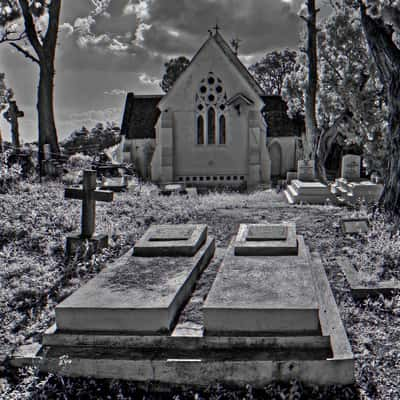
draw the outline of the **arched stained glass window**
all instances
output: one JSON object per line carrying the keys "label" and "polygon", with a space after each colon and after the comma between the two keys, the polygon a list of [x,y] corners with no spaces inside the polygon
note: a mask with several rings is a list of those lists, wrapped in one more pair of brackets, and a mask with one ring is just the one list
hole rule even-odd
{"label": "arched stained glass window", "polygon": [[197,144],[204,144],[204,120],[202,115],[199,115],[197,119]]}
{"label": "arched stained glass window", "polygon": [[208,139],[207,144],[215,144],[215,111],[213,107],[210,107],[208,110],[207,117],[208,125],[207,129],[208,133]]}
{"label": "arched stained glass window", "polygon": [[221,115],[219,119],[219,144],[225,144],[226,142],[226,120],[224,115]]}

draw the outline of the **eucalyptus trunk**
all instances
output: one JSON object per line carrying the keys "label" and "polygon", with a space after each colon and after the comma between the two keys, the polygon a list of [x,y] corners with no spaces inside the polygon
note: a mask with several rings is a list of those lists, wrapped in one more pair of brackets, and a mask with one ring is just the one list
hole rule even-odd
{"label": "eucalyptus trunk", "polygon": [[393,32],[390,26],[387,26],[382,19],[374,19],[368,15],[365,5],[361,1],[360,8],[362,25],[365,32],[369,47],[379,72],[379,77],[386,91],[389,111],[389,124],[386,139],[386,168],[384,179],[384,189],[380,201],[380,205],[387,211],[399,219],[400,215],[400,51],[395,44],[392,37]]}
{"label": "eucalyptus trunk", "polygon": [[308,60],[308,78],[305,95],[305,124],[306,128],[304,148],[304,155],[305,159],[315,159],[316,154],[316,145],[318,138],[318,130],[316,112],[316,104],[318,85],[318,67],[317,44],[317,11],[315,4],[315,0],[308,0],[307,3],[308,16],[303,18],[307,25],[307,49],[306,49]]}

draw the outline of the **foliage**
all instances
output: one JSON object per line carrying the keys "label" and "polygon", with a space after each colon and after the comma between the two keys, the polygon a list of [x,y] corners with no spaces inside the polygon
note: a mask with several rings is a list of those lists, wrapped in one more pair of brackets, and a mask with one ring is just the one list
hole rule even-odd
{"label": "foliage", "polygon": [[83,153],[89,155],[95,155],[103,150],[119,143],[121,139],[120,136],[120,128],[113,122],[107,122],[105,127],[103,123],[97,123],[90,131],[84,126],[79,130],[74,131],[65,139],[60,144],[64,151],[68,154]]}
{"label": "foliage", "polygon": [[5,81],[5,75],[4,73],[0,73],[0,111],[1,111],[6,108],[9,102],[13,97],[13,93],[12,89],[7,87]]}
{"label": "foliage", "polygon": [[359,272],[363,280],[370,283],[393,279],[394,278],[400,280],[400,232],[396,232],[391,224],[388,224],[388,216],[377,212],[371,216],[370,229],[366,235],[361,237],[351,248],[346,248],[346,252]]}
{"label": "foliage", "polygon": [[160,86],[166,94],[184,70],[186,69],[190,62],[190,60],[183,56],[179,56],[181,57],[171,59],[164,64],[165,70]]}
{"label": "foliage", "polygon": [[17,186],[22,176],[22,169],[19,164],[15,164],[9,165],[9,158],[12,154],[12,150],[7,150],[2,153],[0,151],[0,193],[5,193],[10,190],[11,190]]}
{"label": "foliage", "polygon": [[[384,157],[383,143],[387,128],[387,111],[386,100],[377,74],[377,70],[371,59],[359,19],[352,8],[343,6],[336,8],[331,16],[322,24],[318,38],[319,66],[319,87],[317,99],[317,105],[318,125],[321,132],[325,132],[340,120],[338,141],[342,140],[345,146],[359,145],[363,150],[364,162],[368,172],[377,171],[382,172]],[[306,56],[303,52],[299,52],[297,58],[299,68],[288,77],[284,84],[283,94],[292,115],[304,112],[304,101],[299,101],[298,90],[304,92],[307,72],[307,61]],[[339,120],[346,113],[352,117]]]}
{"label": "foliage", "polygon": [[249,70],[255,79],[264,90],[267,95],[282,95],[282,89],[285,78],[296,70],[296,51],[286,49],[282,51],[275,51],[268,53],[259,61],[249,67]]}
{"label": "foliage", "polygon": [[54,81],[55,71],[54,66],[60,16],[61,0],[39,0],[35,1],[23,0],[0,0],[0,42],[8,43],[22,55],[39,66],[39,77],[37,107],[39,124],[39,141],[40,154],[44,153],[44,144],[50,144],[52,153],[59,154],[59,148],[54,115],[54,106],[53,102],[54,92]]}

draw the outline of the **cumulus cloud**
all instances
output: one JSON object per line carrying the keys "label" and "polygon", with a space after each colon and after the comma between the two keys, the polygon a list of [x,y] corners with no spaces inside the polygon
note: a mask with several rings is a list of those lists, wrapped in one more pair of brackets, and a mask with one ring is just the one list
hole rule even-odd
{"label": "cumulus cloud", "polygon": [[124,89],[113,89],[110,91],[104,91],[105,96],[106,95],[113,96],[122,96],[126,95],[127,91]]}
{"label": "cumulus cloud", "polygon": [[144,72],[143,72],[138,75],[139,81],[146,85],[157,85],[162,81],[159,78],[151,76]]}

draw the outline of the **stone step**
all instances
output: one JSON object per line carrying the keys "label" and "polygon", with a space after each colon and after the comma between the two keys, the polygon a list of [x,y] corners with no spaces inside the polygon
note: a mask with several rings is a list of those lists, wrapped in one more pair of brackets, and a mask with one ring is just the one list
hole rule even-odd
{"label": "stone step", "polygon": [[286,190],[285,189],[284,194],[289,204],[295,204],[295,202],[288,190]]}

